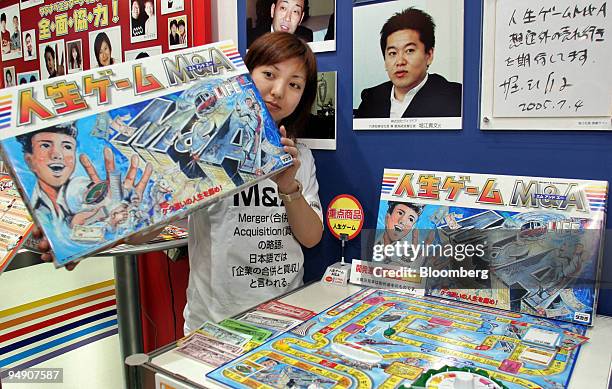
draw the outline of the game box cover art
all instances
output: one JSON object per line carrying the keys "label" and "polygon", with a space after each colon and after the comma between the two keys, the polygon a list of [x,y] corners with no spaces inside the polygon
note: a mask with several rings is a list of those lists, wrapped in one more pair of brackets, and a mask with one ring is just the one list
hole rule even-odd
{"label": "game box cover art", "polygon": [[234,45],[230,42],[220,42],[68,76],[61,80],[47,80],[5,90],[11,104],[11,122],[0,131],[1,145],[10,169],[34,218],[50,242],[57,265],[61,266],[112,246],[122,238],[147,231],[184,217],[192,211],[237,191],[292,164],[292,157],[283,151],[278,130]]}
{"label": "game box cover art", "polygon": [[[377,236],[372,251],[372,262],[360,269],[370,269],[374,266],[386,266],[396,269],[412,269],[412,280],[419,281],[430,295],[583,324],[591,324],[595,311],[604,232],[608,182],[567,179],[385,169],[377,225]],[[381,248],[390,247],[410,250],[392,250],[383,255]]]}

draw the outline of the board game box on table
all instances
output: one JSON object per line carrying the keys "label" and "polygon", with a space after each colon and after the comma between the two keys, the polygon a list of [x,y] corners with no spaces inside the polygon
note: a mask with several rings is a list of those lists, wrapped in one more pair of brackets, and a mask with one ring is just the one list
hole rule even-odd
{"label": "board game box on table", "polygon": [[[376,236],[367,250],[373,261],[354,260],[351,275],[352,282],[368,286],[402,287],[401,282],[408,280],[426,290],[427,294],[481,305],[583,324],[591,324],[596,309],[598,276],[600,271],[608,183],[604,181],[535,177],[508,176],[466,173],[385,169],[378,215]],[[404,271],[395,277],[380,277],[381,267]]]}
{"label": "board game box on table", "polygon": [[10,122],[0,128],[1,146],[8,166],[33,217],[51,244],[57,266],[61,266],[113,246],[124,238],[156,229],[275,173],[292,163],[292,157],[283,151],[278,130],[259,95],[235,46],[230,42],[222,42],[142,59],[7,89],[2,91],[10,109]]}

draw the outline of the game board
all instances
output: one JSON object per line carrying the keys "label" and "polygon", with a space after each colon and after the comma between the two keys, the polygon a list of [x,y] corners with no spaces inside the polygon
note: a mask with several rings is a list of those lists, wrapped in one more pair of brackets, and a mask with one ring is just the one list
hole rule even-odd
{"label": "game board", "polygon": [[42,229],[52,248],[56,265],[62,266],[113,246],[130,236],[155,230],[184,217],[195,210],[243,189],[290,165],[293,158],[283,150],[278,129],[259,94],[235,46],[230,42],[220,42],[80,73],[8,89],[5,94],[10,123],[0,133],[0,143],[8,166],[33,218]]}
{"label": "game board", "polygon": [[[373,246],[370,266],[395,266],[416,271],[415,280],[432,295],[513,311],[584,324],[591,324],[597,301],[597,280],[600,269],[608,182],[588,180],[385,169],[383,179],[377,224],[377,237]],[[371,283],[359,282],[368,286],[381,287],[381,277],[357,277],[363,272],[354,266],[350,281],[365,279]],[[458,271],[486,271],[486,276],[463,276]],[[399,252],[391,251],[392,255],[382,255],[382,249],[405,248]],[[361,265],[361,269],[372,269]]]}
{"label": "game board", "polygon": [[[430,369],[439,369],[444,366],[477,368],[510,388],[562,388],[568,384],[580,343],[586,339],[580,336],[585,330],[584,326],[431,297],[414,297],[390,290],[364,289],[292,330],[277,337],[237,359],[209,373],[208,377],[230,387],[243,388],[266,387],[321,388],[341,387],[350,388],[386,388],[407,387]],[[559,347],[548,349],[525,343],[521,338],[529,328],[545,329],[559,335]],[[547,366],[525,361],[533,352],[551,353],[552,359]]]}

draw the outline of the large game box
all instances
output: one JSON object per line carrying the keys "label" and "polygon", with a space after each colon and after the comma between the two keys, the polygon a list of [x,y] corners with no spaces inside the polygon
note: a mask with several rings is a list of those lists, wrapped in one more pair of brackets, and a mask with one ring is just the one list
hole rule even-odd
{"label": "large game box", "polygon": [[233,43],[221,42],[134,61],[3,90],[3,105],[10,107],[10,122],[0,123],[1,144],[7,163],[33,217],[50,242],[58,267],[111,247],[125,237],[155,229],[269,176],[292,163],[292,157],[283,151],[278,130]]}
{"label": "large game box", "polygon": [[568,179],[385,169],[377,223],[377,236],[372,247],[372,260],[366,268],[362,263],[360,271],[385,266],[395,270],[388,279],[394,281],[401,279],[419,282],[430,295],[583,324],[591,324],[597,302],[597,286],[605,226],[607,182]]}

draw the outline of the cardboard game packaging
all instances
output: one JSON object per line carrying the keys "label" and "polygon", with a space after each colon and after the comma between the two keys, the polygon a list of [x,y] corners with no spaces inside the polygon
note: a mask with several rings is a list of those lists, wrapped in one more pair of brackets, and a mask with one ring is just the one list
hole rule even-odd
{"label": "cardboard game packaging", "polygon": [[4,98],[10,105],[11,121],[0,130],[1,144],[8,166],[33,217],[51,244],[57,266],[62,266],[110,247],[126,237],[156,229],[275,173],[292,163],[292,157],[283,151],[278,130],[233,43],[221,42],[48,80],[4,90]]}
{"label": "cardboard game packaging", "polygon": [[[399,274],[409,274],[422,283],[429,295],[582,324],[591,324],[596,308],[598,279],[601,261],[608,183],[604,181],[444,172],[385,169],[383,179],[377,225],[377,235],[372,252],[373,261],[368,268],[386,266],[403,270]],[[388,248],[393,255],[382,255],[384,246]]]}

